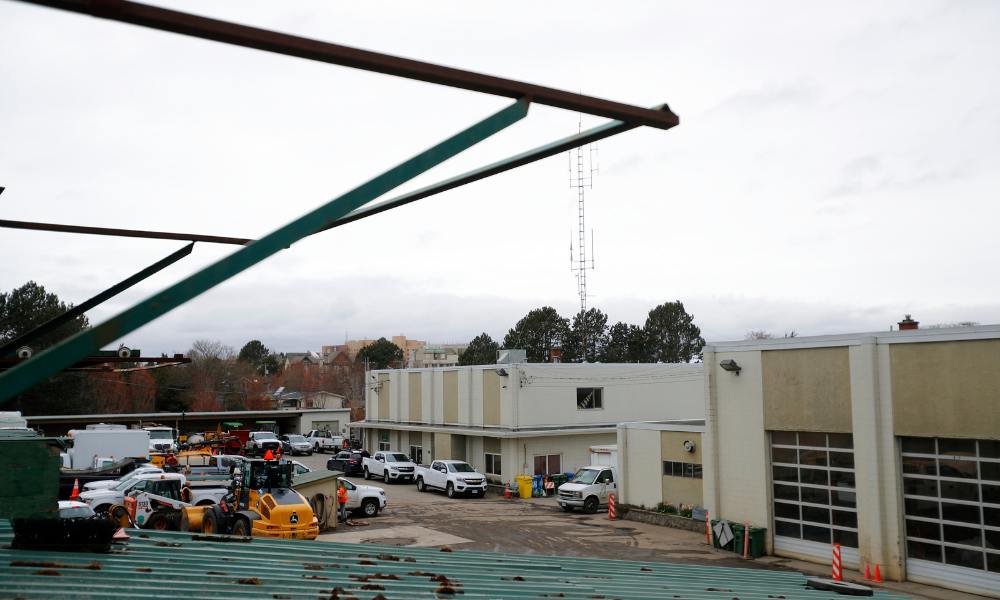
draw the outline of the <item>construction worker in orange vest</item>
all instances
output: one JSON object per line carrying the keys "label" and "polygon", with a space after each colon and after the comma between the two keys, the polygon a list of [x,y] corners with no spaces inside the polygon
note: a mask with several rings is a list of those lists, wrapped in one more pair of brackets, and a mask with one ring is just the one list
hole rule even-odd
{"label": "construction worker in orange vest", "polygon": [[337,498],[340,515],[340,521],[347,523],[347,511],[348,493],[345,484],[341,481],[338,486]]}

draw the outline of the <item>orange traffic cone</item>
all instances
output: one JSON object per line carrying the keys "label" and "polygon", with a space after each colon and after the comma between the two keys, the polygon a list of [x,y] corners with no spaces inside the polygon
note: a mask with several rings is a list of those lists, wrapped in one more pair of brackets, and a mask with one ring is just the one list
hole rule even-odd
{"label": "orange traffic cone", "polygon": [[863,579],[866,581],[871,581],[871,579],[870,564],[866,562],[865,565],[865,569]]}
{"label": "orange traffic cone", "polygon": [[271,449],[268,449],[265,454],[264,456],[264,460],[268,461],[273,460],[275,460],[274,454]]}
{"label": "orange traffic cone", "polygon": [[69,497],[70,500],[77,500],[80,494],[78,478],[74,480],[74,484],[71,493]]}
{"label": "orange traffic cone", "polygon": [[874,574],[874,578],[872,580],[873,583],[882,583],[883,581],[881,577],[879,564],[877,563],[876,562]]}

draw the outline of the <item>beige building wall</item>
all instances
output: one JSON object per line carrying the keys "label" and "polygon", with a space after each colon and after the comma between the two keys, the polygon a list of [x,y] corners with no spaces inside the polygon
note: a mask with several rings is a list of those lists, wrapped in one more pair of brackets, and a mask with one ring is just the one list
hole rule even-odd
{"label": "beige building wall", "polygon": [[454,370],[450,370],[442,373],[443,387],[443,408],[442,419],[443,423],[455,424],[459,423],[459,405],[458,398],[459,394],[458,381],[458,371]]}
{"label": "beige building wall", "polygon": [[[590,464],[590,446],[615,444],[617,436],[613,433],[606,433],[544,436],[515,438],[516,444],[516,452],[511,466],[513,474],[533,475],[534,469],[534,456],[539,455],[560,454],[561,472],[574,472],[579,469]],[[509,470],[505,463],[504,470]]]}
{"label": "beige building wall", "polygon": [[391,417],[390,412],[390,396],[391,392],[390,375],[387,373],[380,373],[378,376],[378,405],[377,418],[388,421]]}
{"label": "beige building wall", "polygon": [[433,460],[452,460],[452,447],[451,434],[446,433],[434,432],[433,435]]}
{"label": "beige building wall", "polygon": [[[703,478],[695,478],[670,476],[662,474],[662,461],[672,461],[686,463],[702,464],[701,434],[696,432],[676,431],[660,431],[660,450],[661,496],[663,502],[676,505],[684,504],[694,506],[703,506]],[[695,452],[687,452],[684,448],[684,441],[692,441],[695,445]]]}
{"label": "beige building wall", "polygon": [[824,348],[788,349],[762,352],[763,389],[764,405],[764,425],[767,430],[831,432],[847,433],[851,432],[851,383],[849,359],[847,346]]}
{"label": "beige building wall", "polygon": [[500,376],[492,369],[482,371],[482,403],[483,425],[488,426],[499,426],[501,422],[500,392],[501,388]]}
{"label": "beige building wall", "polygon": [[880,563],[884,577],[898,580],[903,578],[905,555],[902,539],[905,535],[900,525],[902,521],[899,499],[902,495],[895,439],[892,429],[892,406],[888,400],[892,395],[887,358],[890,348],[876,345],[875,338],[869,338],[850,348],[853,436],[854,444],[856,489],[858,505],[858,552],[861,562]]}
{"label": "beige building wall", "polygon": [[660,431],[655,430],[620,427],[616,441],[619,452],[619,471],[622,475],[619,485],[620,502],[636,506],[644,506],[651,509],[656,507],[663,498],[661,463],[657,459],[661,453]]}
{"label": "beige building wall", "polygon": [[421,422],[423,419],[422,415],[423,413],[423,374],[419,372],[408,373],[408,396],[407,400],[408,410],[408,421],[413,422]]}
{"label": "beige building wall", "polygon": [[[739,522],[748,521],[755,526],[770,527],[770,506],[769,439],[764,427],[764,413],[762,360],[760,351],[714,353],[712,363],[705,363],[713,378],[716,425],[714,439],[715,450],[718,454],[716,477],[717,495],[707,504],[713,517],[718,516]],[[725,359],[734,359],[742,368],[740,375],[724,371],[718,364]]]}
{"label": "beige building wall", "polygon": [[889,350],[893,396],[894,427],[897,435],[986,439],[1000,439],[1000,340],[996,339],[973,340],[898,344],[891,345]]}
{"label": "beige building wall", "polygon": [[[592,367],[571,364],[538,366],[527,364],[518,366],[518,371],[523,372],[526,383],[519,386],[516,372],[511,368],[508,388],[514,388],[517,405],[514,409],[518,426],[538,426],[592,424],[613,424],[639,420],[700,419],[704,417],[704,406],[702,401],[703,369],[701,365],[652,364],[648,365],[604,365]],[[601,387],[603,391],[603,409],[581,410],[577,408],[576,391],[577,387]]]}

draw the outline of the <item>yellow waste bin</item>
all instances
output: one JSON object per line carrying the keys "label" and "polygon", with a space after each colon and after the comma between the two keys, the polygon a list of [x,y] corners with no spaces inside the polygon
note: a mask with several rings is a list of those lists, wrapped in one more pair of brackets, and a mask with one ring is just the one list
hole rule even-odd
{"label": "yellow waste bin", "polygon": [[516,476],[516,481],[520,498],[531,498],[532,496],[533,479],[531,476],[523,475]]}

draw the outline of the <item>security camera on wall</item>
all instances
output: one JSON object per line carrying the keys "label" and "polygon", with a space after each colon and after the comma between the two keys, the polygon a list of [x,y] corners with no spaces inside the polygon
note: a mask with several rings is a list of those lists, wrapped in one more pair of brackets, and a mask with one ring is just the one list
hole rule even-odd
{"label": "security camera on wall", "polygon": [[695,451],[696,447],[695,443],[690,440],[685,440],[683,443],[684,450],[689,453],[693,453]]}

